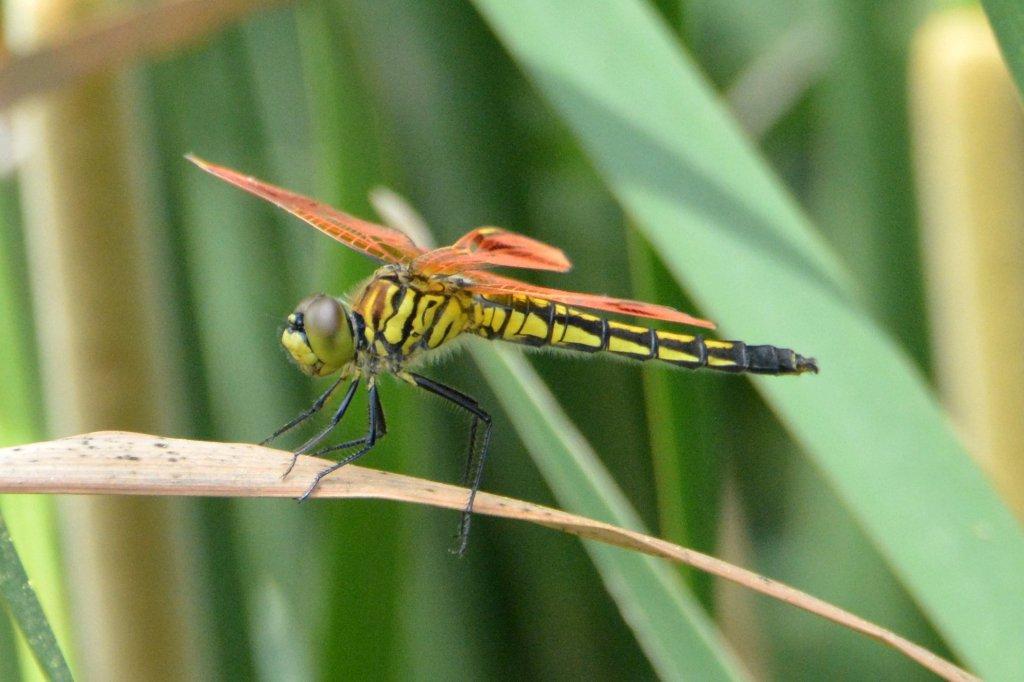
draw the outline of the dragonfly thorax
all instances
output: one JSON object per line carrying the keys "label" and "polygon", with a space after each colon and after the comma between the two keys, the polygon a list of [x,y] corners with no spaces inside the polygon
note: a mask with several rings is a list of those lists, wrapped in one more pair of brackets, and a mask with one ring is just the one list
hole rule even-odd
{"label": "dragonfly thorax", "polygon": [[287,324],[282,334],[281,342],[303,372],[312,376],[326,376],[336,372],[355,359],[356,345],[351,312],[339,299],[322,294],[316,294],[301,301],[287,319]]}

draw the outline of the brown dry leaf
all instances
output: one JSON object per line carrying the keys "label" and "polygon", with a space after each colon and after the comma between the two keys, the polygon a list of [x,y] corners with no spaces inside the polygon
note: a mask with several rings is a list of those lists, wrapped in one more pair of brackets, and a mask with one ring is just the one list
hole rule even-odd
{"label": "brown dry leaf", "polygon": [[[253,497],[297,497],[304,492],[313,475],[331,462],[307,456],[300,457],[291,476],[281,477],[291,457],[290,453],[250,444],[193,441],[122,432],[99,432],[57,440],[0,449],[0,493],[32,493],[162,495]],[[482,492],[476,496],[475,513],[530,522],[694,567],[820,616],[868,636],[894,648],[936,674],[950,680],[977,680],[974,676],[896,634],[798,590],[704,554],[633,531],[527,502]],[[350,465],[324,479],[313,496],[319,498],[372,498],[404,501],[461,511],[469,491],[456,486]]]}

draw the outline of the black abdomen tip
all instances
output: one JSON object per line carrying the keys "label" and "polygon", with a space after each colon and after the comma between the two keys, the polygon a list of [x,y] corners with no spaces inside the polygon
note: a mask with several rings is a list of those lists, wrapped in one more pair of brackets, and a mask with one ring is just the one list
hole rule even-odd
{"label": "black abdomen tip", "polygon": [[[781,348],[769,345],[745,346],[746,362],[738,362],[739,368],[757,374],[780,375],[798,375],[804,373],[818,373],[818,367],[815,359],[802,356],[787,348]],[[734,342],[734,349],[742,346],[741,342]]]}
{"label": "black abdomen tip", "polygon": [[799,373],[803,373],[808,372],[816,374],[819,373],[819,368],[817,362],[814,358],[806,358],[797,354],[796,368]]}

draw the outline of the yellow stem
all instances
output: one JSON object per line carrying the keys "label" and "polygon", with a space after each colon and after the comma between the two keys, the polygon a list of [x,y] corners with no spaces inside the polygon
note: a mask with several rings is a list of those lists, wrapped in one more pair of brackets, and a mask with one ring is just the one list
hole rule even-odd
{"label": "yellow stem", "polygon": [[938,382],[944,399],[969,448],[1019,519],[1024,520],[1024,314],[1019,309],[1024,293],[1024,153],[1024,120],[1018,95],[989,26],[980,8],[958,8],[935,15],[916,36],[910,76],[913,132],[922,222],[922,232]]}
{"label": "yellow stem", "polygon": [[[131,181],[132,140],[131,91],[112,75],[98,73],[66,89],[21,103],[12,113],[13,137],[23,162],[18,171],[47,420],[51,433],[64,434],[97,427],[164,428],[162,405],[175,402],[166,380],[167,326],[159,321],[159,296],[146,274],[159,269],[138,214],[139,194]],[[70,498],[60,500],[66,568],[75,607],[78,673],[87,680],[193,678],[198,672],[195,643],[185,615],[184,554],[173,546],[180,517],[168,501]],[[5,29],[12,54],[25,54],[60,39],[94,17],[106,3],[69,0],[10,0],[5,3]]]}

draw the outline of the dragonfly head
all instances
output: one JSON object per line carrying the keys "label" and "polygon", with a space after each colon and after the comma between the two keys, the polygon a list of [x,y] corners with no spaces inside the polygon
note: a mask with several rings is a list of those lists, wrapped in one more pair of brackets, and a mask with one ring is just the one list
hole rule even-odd
{"label": "dragonfly head", "polygon": [[312,376],[326,376],[334,373],[355,359],[355,342],[350,314],[345,305],[338,299],[322,294],[317,294],[304,299],[287,318],[287,325],[280,340],[303,372]]}

